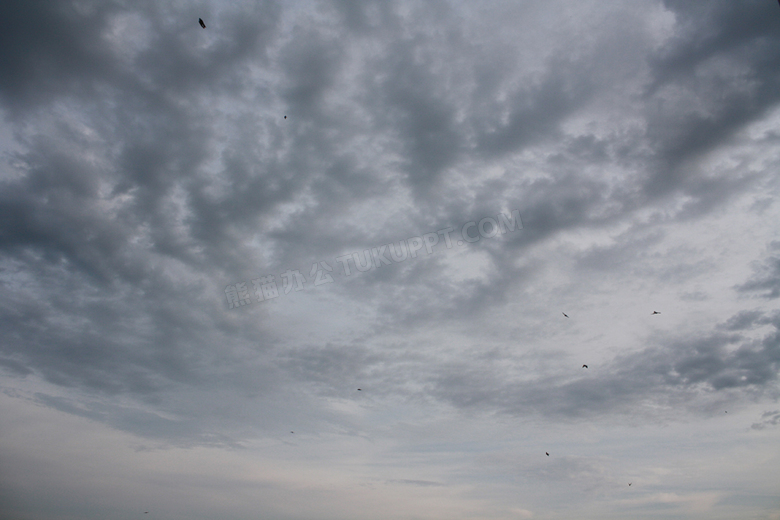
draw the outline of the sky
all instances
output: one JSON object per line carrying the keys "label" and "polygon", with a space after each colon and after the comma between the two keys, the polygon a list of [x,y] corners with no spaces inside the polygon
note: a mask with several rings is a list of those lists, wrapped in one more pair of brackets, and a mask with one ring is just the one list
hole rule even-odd
{"label": "sky", "polygon": [[652,1],[186,1],[25,0],[0,2],[0,496],[2,518],[12,520],[138,519],[317,520],[729,519],[780,520],[780,7],[773,0]]}

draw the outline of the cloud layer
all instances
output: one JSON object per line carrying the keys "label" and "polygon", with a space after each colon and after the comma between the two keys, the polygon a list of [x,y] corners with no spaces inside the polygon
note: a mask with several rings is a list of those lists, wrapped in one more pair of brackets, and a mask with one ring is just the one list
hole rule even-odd
{"label": "cloud layer", "polygon": [[[780,57],[778,6],[762,1],[668,2],[501,4],[487,6],[412,2],[8,2],[0,6],[0,104],[2,108],[0,188],[0,362],[8,412],[35,406],[130,438],[144,449],[208,449],[215,460],[237,449],[259,456],[291,435],[314,436],[307,455],[331,470],[336,496],[349,496],[350,482],[372,482],[370,496],[327,508],[325,516],[358,517],[363,503],[393,504],[394,489],[421,489],[408,508],[386,505],[387,515],[438,518],[448,503],[470,518],[566,518],[571,499],[555,510],[538,502],[540,481],[594,482],[585,514],[596,518],[664,511],[677,518],[724,514],[778,514],[776,495],[740,506],[748,476],[729,489],[661,478],[662,468],[640,459],[647,496],[628,500],[605,492],[632,473],[601,449],[585,458],[577,427],[605,443],[616,423],[640,429],[672,424],[669,436],[647,431],[648,442],[673,443],[688,437],[679,425],[728,414],[741,421],[718,447],[701,437],[705,452],[776,435],[780,336],[780,241],[777,228]],[[532,448],[484,425],[518,428],[538,453],[547,438],[569,454],[550,463],[522,456],[505,465],[506,452]],[[295,470],[267,484],[286,491],[306,485],[301,458],[278,449]],[[516,210],[523,228],[492,234],[481,219],[509,217]],[[28,505],[31,486],[19,490],[17,518],[54,518]],[[519,504],[495,477],[515,474],[529,492]],[[276,504],[265,512],[285,518],[308,518],[312,511]],[[253,282],[272,276],[277,289],[258,302]],[[245,283],[247,304],[230,309],[230,288]],[[724,460],[713,475],[744,474]],[[26,454],[34,444],[20,440],[8,448]],[[494,495],[495,510],[474,498]],[[755,475],[776,475],[756,462]],[[440,435],[436,447],[420,439]],[[451,244],[440,231],[453,229]]]}

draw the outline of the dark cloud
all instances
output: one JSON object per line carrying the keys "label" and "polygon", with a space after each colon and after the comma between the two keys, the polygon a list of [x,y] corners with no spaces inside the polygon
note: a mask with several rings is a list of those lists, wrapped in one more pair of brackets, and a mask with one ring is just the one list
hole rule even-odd
{"label": "dark cloud", "polygon": [[707,193],[718,193],[718,198],[731,197],[742,190],[729,188],[730,181],[724,178],[703,180],[692,174],[692,165],[687,161],[708,152],[732,138],[737,131],[763,115],[780,101],[777,85],[780,80],[776,65],[780,59],[780,41],[772,32],[773,7],[766,2],[754,1],[737,4],[726,2],[713,2],[705,6],[666,0],[665,5],[674,12],[679,31],[656,55],[649,58],[652,76],[647,92],[648,137],[658,160],[657,172],[650,176],[646,185],[647,193],[654,197],[678,189],[693,197],[697,204],[706,204]]}
{"label": "dark cloud", "polygon": [[33,109],[37,103],[46,102],[50,96],[75,93],[83,89],[94,94],[97,83],[107,79],[116,72],[110,51],[102,44],[101,34],[109,17],[120,11],[120,4],[112,2],[88,2],[77,5],[70,3],[50,4],[44,1],[33,1],[16,3],[5,3],[0,9],[0,15],[8,24],[8,29],[0,38],[0,62],[3,73],[0,82],[0,94],[5,108],[22,116],[25,109]]}
{"label": "dark cloud", "polygon": [[780,424],[780,411],[769,411],[762,414],[760,422],[755,423],[751,425],[751,428],[755,430],[761,430],[773,426]]}
{"label": "dark cloud", "polygon": [[760,292],[762,297],[769,299],[780,297],[780,253],[780,242],[774,240],[768,246],[769,257],[765,259],[762,263],[754,266],[755,274],[750,280],[736,287],[741,292],[751,293]]}
{"label": "dark cloud", "polygon": [[763,321],[764,314],[759,311],[742,311],[728,320],[723,324],[718,327],[727,331],[732,331],[749,330],[757,324]]}
{"label": "dark cloud", "polygon": [[29,375],[34,372],[28,368],[23,364],[13,359],[5,358],[0,359],[0,365],[1,365],[13,373],[23,376]]}
{"label": "dark cloud", "polygon": [[651,408],[686,402],[695,407],[698,398],[714,393],[739,388],[759,391],[776,387],[780,365],[780,323],[777,315],[747,315],[743,313],[727,321],[722,327],[728,330],[743,329],[754,321],[772,325],[774,329],[759,340],[716,332],[700,339],[693,338],[649,347],[637,352],[618,356],[594,376],[592,369],[586,374],[546,376],[519,383],[502,376],[501,362],[506,363],[508,359],[498,360],[493,363],[461,363],[438,366],[435,374],[429,375],[433,394],[459,408],[501,411],[520,416],[531,414],[567,418],[591,417],[605,413],[634,413],[640,403],[649,404],[648,397],[653,395]]}

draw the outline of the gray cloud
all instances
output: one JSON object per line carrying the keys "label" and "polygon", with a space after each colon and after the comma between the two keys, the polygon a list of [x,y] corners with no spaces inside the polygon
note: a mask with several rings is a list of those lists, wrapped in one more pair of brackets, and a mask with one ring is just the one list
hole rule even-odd
{"label": "gray cloud", "polygon": [[752,429],[757,430],[761,430],[773,426],[780,424],[780,411],[769,411],[762,414],[760,422],[754,423],[751,426]]}
{"label": "gray cloud", "polygon": [[758,341],[737,335],[714,332],[703,338],[679,340],[666,345],[658,344],[633,353],[620,355],[604,366],[593,366],[576,376],[556,375],[516,383],[502,373],[508,359],[499,359],[486,362],[473,361],[437,367],[437,374],[431,374],[431,393],[457,407],[500,411],[520,416],[535,415],[581,418],[606,413],[635,413],[641,402],[648,406],[646,410],[689,402],[695,409],[698,398],[709,394],[739,388],[754,390],[775,387],[780,366],[780,348],[777,316],[741,314],[727,321],[723,328],[737,330],[745,328],[754,321],[771,325],[774,329]]}
{"label": "gray cloud", "polygon": [[765,292],[761,295],[768,299],[773,299],[780,296],[780,257],[775,256],[775,252],[780,251],[780,242],[774,241],[768,245],[768,250],[771,252],[769,258],[765,259],[763,263],[755,266],[755,274],[750,280],[738,286],[737,289],[742,292],[756,292],[760,291]]}
{"label": "gray cloud", "polygon": [[[456,284],[448,279],[443,256],[378,270],[339,290],[382,309],[375,330],[393,330],[479,314],[506,303],[511,285],[532,275],[533,268],[516,266],[514,258],[566,229],[602,228],[624,220],[662,193],[681,189],[694,198],[676,218],[700,218],[752,186],[753,177],[708,177],[648,171],[652,184],[634,176],[617,185],[596,174],[576,173],[584,164],[609,166],[640,158],[620,150],[642,142],[652,150],[651,164],[682,164],[675,158],[711,147],[776,102],[768,87],[775,79],[768,71],[750,91],[714,96],[704,89],[719,78],[706,75],[695,91],[688,82],[696,65],[741,48],[741,68],[758,75],[774,50],[758,45],[764,28],[740,22],[763,13],[752,3],[718,34],[704,28],[704,19],[728,20],[735,9],[719,3],[700,17],[684,5],[670,4],[686,30],[651,57],[649,74],[657,80],[636,114],[647,116],[646,136],[566,135],[562,122],[599,100],[598,80],[584,73],[590,66],[605,67],[600,55],[610,38],[596,39],[575,62],[558,46],[539,62],[539,75],[524,77],[490,67],[486,53],[495,47],[472,45],[467,36],[476,26],[454,27],[444,36],[427,29],[432,16],[456,24],[457,14],[448,7],[432,12],[417,10],[412,22],[394,9],[340,5],[319,15],[341,17],[363,43],[348,43],[315,26],[293,28],[290,38],[276,45],[281,10],[273,4],[214,15],[208,31],[192,34],[179,8],[145,5],[133,12],[118,4],[85,9],[33,5],[12,15],[22,25],[37,16],[52,32],[5,35],[32,53],[29,60],[9,55],[3,94],[16,122],[40,117],[38,110],[62,99],[66,108],[46,131],[16,128],[28,151],[14,154],[2,192],[0,246],[8,259],[32,274],[45,298],[22,299],[19,292],[7,289],[6,319],[16,339],[5,343],[6,366],[19,373],[34,371],[55,382],[112,393],[132,392],[142,397],[161,392],[167,382],[199,381],[213,358],[208,344],[251,345],[255,327],[228,331],[233,320],[216,311],[220,285],[292,267],[306,272],[312,262],[402,239],[414,233],[497,213],[502,207],[521,207],[525,230],[499,243],[484,241],[476,246],[491,266],[486,277]],[[769,361],[771,350],[746,350],[730,361],[744,367],[731,376],[721,350],[728,339],[713,335],[706,344],[687,346],[644,373],[655,374],[667,365],[683,370],[675,385],[705,381],[716,389],[772,379],[753,367],[756,356]],[[505,175],[457,192],[446,183],[457,173],[475,179],[489,163],[530,149],[549,156],[544,177]],[[392,213],[376,214],[376,225],[361,226],[349,207],[378,202],[389,193],[400,199],[405,190],[426,195],[427,201],[393,222]],[[624,263],[664,236],[657,233],[640,239],[635,233],[617,248],[595,248],[579,263],[604,268]],[[587,392],[607,400],[641,372],[623,360],[630,375],[592,389],[575,382],[555,386],[564,410],[577,410],[564,396]],[[651,108],[672,89],[719,107],[706,121],[697,115]],[[493,399],[471,387],[466,398],[448,391],[464,382],[452,373],[437,380],[448,400],[467,403]],[[142,28],[150,38],[127,58],[118,60],[124,25]],[[66,90],[46,87],[51,78],[84,82],[89,88]],[[249,83],[250,71],[271,68],[277,79]],[[365,152],[350,148],[361,132],[374,136]],[[769,288],[769,274],[740,286],[742,290]],[[332,103],[333,96],[342,88],[354,89],[345,103]],[[31,64],[37,59],[51,64],[45,80]],[[357,83],[344,83],[344,74],[362,66]],[[389,153],[403,158],[382,166],[374,161]],[[502,92],[501,101],[479,98],[480,92]],[[252,116],[246,109],[258,102],[267,106]],[[284,203],[297,208],[278,221]],[[689,136],[710,144],[690,144],[678,135]],[[457,65],[465,60],[482,64],[474,69]],[[367,350],[361,365],[377,362]],[[378,50],[369,54],[359,47],[370,43]],[[68,317],[73,326],[52,326]],[[61,67],[71,59],[82,69]],[[72,286],[67,298],[57,287]],[[705,125],[718,127],[710,137]],[[326,374],[323,364],[311,372]]]}

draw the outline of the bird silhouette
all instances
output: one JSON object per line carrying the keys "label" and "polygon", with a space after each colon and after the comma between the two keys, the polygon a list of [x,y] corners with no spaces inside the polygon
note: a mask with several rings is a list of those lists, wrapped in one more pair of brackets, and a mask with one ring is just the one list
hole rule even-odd
{"label": "bird silhouette", "polygon": [[633,483],[628,483],[629,488],[632,484]]}
{"label": "bird silhouette", "polygon": [[565,317],[569,318],[569,316],[567,315],[568,314],[562,313]]}
{"label": "bird silhouette", "polygon": [[549,457],[551,455],[547,452],[546,451],[546,455]]}
{"label": "bird silhouette", "polygon": [[657,311],[653,311],[654,312],[650,315],[662,314],[661,313]]}
{"label": "bird silhouette", "polygon": [[206,27],[205,23],[204,22],[200,17],[199,19],[199,23],[201,26],[201,27],[205,29]]}
{"label": "bird silhouette", "polygon": [[287,117],[285,114],[284,119],[287,119]]}
{"label": "bird silhouette", "polygon": [[357,391],[362,391],[362,389],[358,388]]}
{"label": "bird silhouette", "polygon": [[582,368],[586,368],[587,369],[588,367],[585,363],[584,365],[583,363]]}

